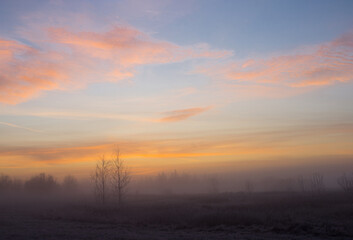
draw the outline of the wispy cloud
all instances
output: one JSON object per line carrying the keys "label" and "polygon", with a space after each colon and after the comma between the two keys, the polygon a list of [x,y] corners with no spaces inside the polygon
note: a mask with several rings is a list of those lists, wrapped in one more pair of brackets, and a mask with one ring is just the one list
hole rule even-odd
{"label": "wispy cloud", "polygon": [[236,88],[244,89],[250,93],[253,90],[262,94],[267,91],[270,94],[277,92],[286,92],[290,94],[302,92],[304,88],[308,89],[312,89],[316,87],[330,85],[341,82],[348,82],[353,80],[353,33],[347,33],[333,41],[315,46],[303,48],[300,52],[292,54],[286,54],[265,59],[249,59],[245,61],[233,61],[226,63],[203,66],[199,67],[195,72],[204,74],[216,79],[223,79],[229,81],[225,84],[228,88],[231,84]]}
{"label": "wispy cloud", "polygon": [[172,43],[151,38],[149,35],[130,26],[116,26],[105,32],[89,31],[77,31],[62,27],[50,27],[43,29],[48,38],[42,37],[43,33],[37,33],[41,36],[28,36],[27,42],[40,47],[36,48],[13,40],[0,38],[0,76],[1,80],[0,91],[0,102],[11,104],[16,104],[37,96],[44,91],[59,89],[63,90],[83,87],[92,82],[114,82],[133,77],[136,71],[135,67],[139,65],[173,63],[198,58],[219,58],[231,55],[229,51],[211,50],[208,45],[202,44],[191,46],[180,46]]}
{"label": "wispy cloud", "polygon": [[159,122],[175,122],[185,120],[191,117],[202,113],[212,108],[210,107],[206,107],[202,108],[192,108],[177,110],[163,113],[165,114],[163,115],[167,115],[167,116],[157,120],[155,121]]}
{"label": "wispy cloud", "polygon": [[6,122],[0,122],[1,125],[4,125],[9,127],[21,129],[26,130],[32,132],[41,132],[43,131],[31,128],[21,126]]}
{"label": "wispy cloud", "polygon": [[78,32],[70,31],[64,28],[49,28],[48,31],[51,41],[56,43],[65,44],[79,54],[101,59],[108,59],[121,67],[126,67],[144,64],[156,64],[176,62],[194,58],[219,58],[231,54],[229,51],[217,51],[209,49],[207,45],[201,44],[189,47],[183,47],[169,42],[157,40],[138,30],[128,26],[116,26],[106,32]]}

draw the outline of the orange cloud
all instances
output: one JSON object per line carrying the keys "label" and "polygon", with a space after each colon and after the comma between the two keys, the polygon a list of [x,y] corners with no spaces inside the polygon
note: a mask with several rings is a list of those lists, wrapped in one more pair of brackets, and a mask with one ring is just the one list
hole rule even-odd
{"label": "orange cloud", "polygon": [[[152,39],[146,34],[134,28],[120,26],[106,32],[76,32],[63,28],[53,27],[46,29],[49,39],[41,39],[31,36],[32,42],[40,47],[37,49],[15,41],[0,38],[0,102],[11,104],[16,104],[37,96],[42,92],[56,89],[65,90],[84,86],[92,82],[98,82],[117,81],[135,76],[134,66],[145,64],[160,64],[177,62],[195,58],[218,58],[230,55],[232,52],[210,50],[207,45],[200,45],[188,47],[183,47],[169,42]],[[47,41],[44,45],[43,40]]]}
{"label": "orange cloud", "polygon": [[178,110],[164,113],[169,116],[157,120],[157,122],[172,122],[181,121],[189,118],[196,115],[204,112],[210,109],[210,107],[207,107],[203,108],[193,108]]}
{"label": "orange cloud", "polygon": [[234,61],[227,64],[213,66],[200,67],[197,72],[216,78],[231,80],[237,82],[236,87],[251,88],[251,86],[256,86],[255,90],[267,88],[272,91],[273,87],[288,90],[288,88],[305,88],[318,86],[329,85],[339,82],[347,82],[353,80],[353,33],[349,33],[333,41],[313,47],[307,49],[301,53],[289,55],[285,55],[264,59],[250,59],[243,62]]}

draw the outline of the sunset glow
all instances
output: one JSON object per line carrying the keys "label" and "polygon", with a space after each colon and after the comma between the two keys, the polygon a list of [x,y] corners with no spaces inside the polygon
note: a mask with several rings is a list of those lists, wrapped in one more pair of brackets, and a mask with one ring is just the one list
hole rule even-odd
{"label": "sunset glow", "polygon": [[311,164],[330,164],[333,159],[353,159],[353,1],[294,1],[195,1],[124,0],[120,1],[0,1],[0,171],[17,177],[27,177],[40,172],[48,172],[60,177],[70,173],[81,179],[87,178],[96,161],[104,154],[110,155],[115,146],[119,146],[121,153],[133,170],[133,175],[144,175],[177,169],[181,171],[211,173],[245,168],[249,169]]}

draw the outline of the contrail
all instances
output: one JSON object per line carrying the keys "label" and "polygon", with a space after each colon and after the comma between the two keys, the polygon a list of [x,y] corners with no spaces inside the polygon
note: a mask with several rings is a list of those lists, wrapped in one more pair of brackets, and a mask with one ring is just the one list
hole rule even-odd
{"label": "contrail", "polygon": [[25,127],[17,125],[10,123],[4,122],[0,122],[0,124],[11,127],[22,129],[33,132],[42,132],[42,131],[35,129]]}

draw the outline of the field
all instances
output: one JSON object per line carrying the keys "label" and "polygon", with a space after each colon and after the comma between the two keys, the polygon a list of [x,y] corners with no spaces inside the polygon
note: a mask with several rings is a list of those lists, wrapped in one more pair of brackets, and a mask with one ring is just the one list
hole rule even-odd
{"label": "field", "polygon": [[353,239],[353,197],[340,192],[310,193],[274,193],[231,193],[188,195],[141,195],[129,196],[122,207],[117,207],[110,203],[103,206],[88,200],[83,196],[68,199],[57,196],[43,197],[29,197],[9,196],[1,198],[0,231],[1,239],[168,239],[333,239]]}

